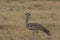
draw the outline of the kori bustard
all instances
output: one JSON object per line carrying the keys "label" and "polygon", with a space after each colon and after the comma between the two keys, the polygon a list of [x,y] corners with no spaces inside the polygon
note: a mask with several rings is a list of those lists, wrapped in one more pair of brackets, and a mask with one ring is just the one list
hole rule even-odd
{"label": "kori bustard", "polygon": [[35,31],[33,32],[38,34],[39,31],[43,31],[45,33],[49,36],[51,35],[49,30],[45,27],[40,24],[36,23],[30,23],[29,21],[31,14],[29,13],[24,14],[26,15],[26,27],[30,30]]}

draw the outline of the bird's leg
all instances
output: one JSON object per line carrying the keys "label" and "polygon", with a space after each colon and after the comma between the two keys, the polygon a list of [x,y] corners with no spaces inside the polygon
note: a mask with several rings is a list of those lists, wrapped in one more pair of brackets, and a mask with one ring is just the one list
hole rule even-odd
{"label": "bird's leg", "polygon": [[39,40],[39,36],[38,31],[36,31],[37,39]]}
{"label": "bird's leg", "polygon": [[47,40],[51,40],[51,36],[50,38],[48,35]]}
{"label": "bird's leg", "polygon": [[36,31],[37,36],[39,37],[38,31]]}
{"label": "bird's leg", "polygon": [[35,31],[32,32],[33,36],[33,40],[35,40]]}

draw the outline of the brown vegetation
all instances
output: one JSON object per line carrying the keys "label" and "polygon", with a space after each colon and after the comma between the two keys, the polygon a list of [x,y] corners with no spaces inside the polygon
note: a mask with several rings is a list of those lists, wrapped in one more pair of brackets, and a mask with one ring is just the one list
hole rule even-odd
{"label": "brown vegetation", "polygon": [[[31,1],[30,0],[29,1],[28,0],[26,0],[25,1],[23,0],[23,1],[17,1],[17,0],[13,0],[13,1],[12,0],[8,2],[8,1],[2,1],[0,0],[0,40],[32,40],[33,38],[32,38],[33,37],[31,31],[30,31],[25,27],[25,14],[24,13],[28,12],[32,14],[32,18],[30,19],[31,22],[35,22],[35,23],[38,23],[43,25],[46,27],[51,31],[51,37],[49,39],[48,36],[45,33],[42,32],[39,33],[40,37],[38,38],[39,40],[60,40],[60,2],[59,1],[38,1],[38,0],[31,0]],[[37,40],[37,37],[36,40]],[[12,2],[11,2],[12,1]]]}

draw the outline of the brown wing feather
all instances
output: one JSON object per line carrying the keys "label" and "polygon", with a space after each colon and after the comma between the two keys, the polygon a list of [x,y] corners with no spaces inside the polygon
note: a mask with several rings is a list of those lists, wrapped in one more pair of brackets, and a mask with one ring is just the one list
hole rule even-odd
{"label": "brown wing feather", "polygon": [[27,24],[30,25],[28,27],[32,30],[40,30],[44,32],[48,35],[50,36],[50,31],[45,27],[40,24],[36,23],[31,23]]}

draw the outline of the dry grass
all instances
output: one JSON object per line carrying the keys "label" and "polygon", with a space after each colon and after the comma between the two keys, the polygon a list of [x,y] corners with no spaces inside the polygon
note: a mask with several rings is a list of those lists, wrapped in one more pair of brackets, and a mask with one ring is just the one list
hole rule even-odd
{"label": "dry grass", "polygon": [[[9,2],[11,1],[7,2],[9,1],[0,1],[0,40],[33,40],[33,36],[31,31],[28,30],[25,26],[25,13],[28,12],[32,14],[31,18],[32,17],[30,20],[31,22],[35,22],[40,24],[48,28],[51,32],[51,36],[49,39],[48,37],[44,32],[40,32],[39,35],[40,35],[39,40],[60,40],[60,2],[52,1],[40,1],[34,0],[36,1],[32,0],[34,1],[30,1],[24,0],[26,1],[15,1]],[[37,39],[36,38],[36,40],[37,40]]]}

